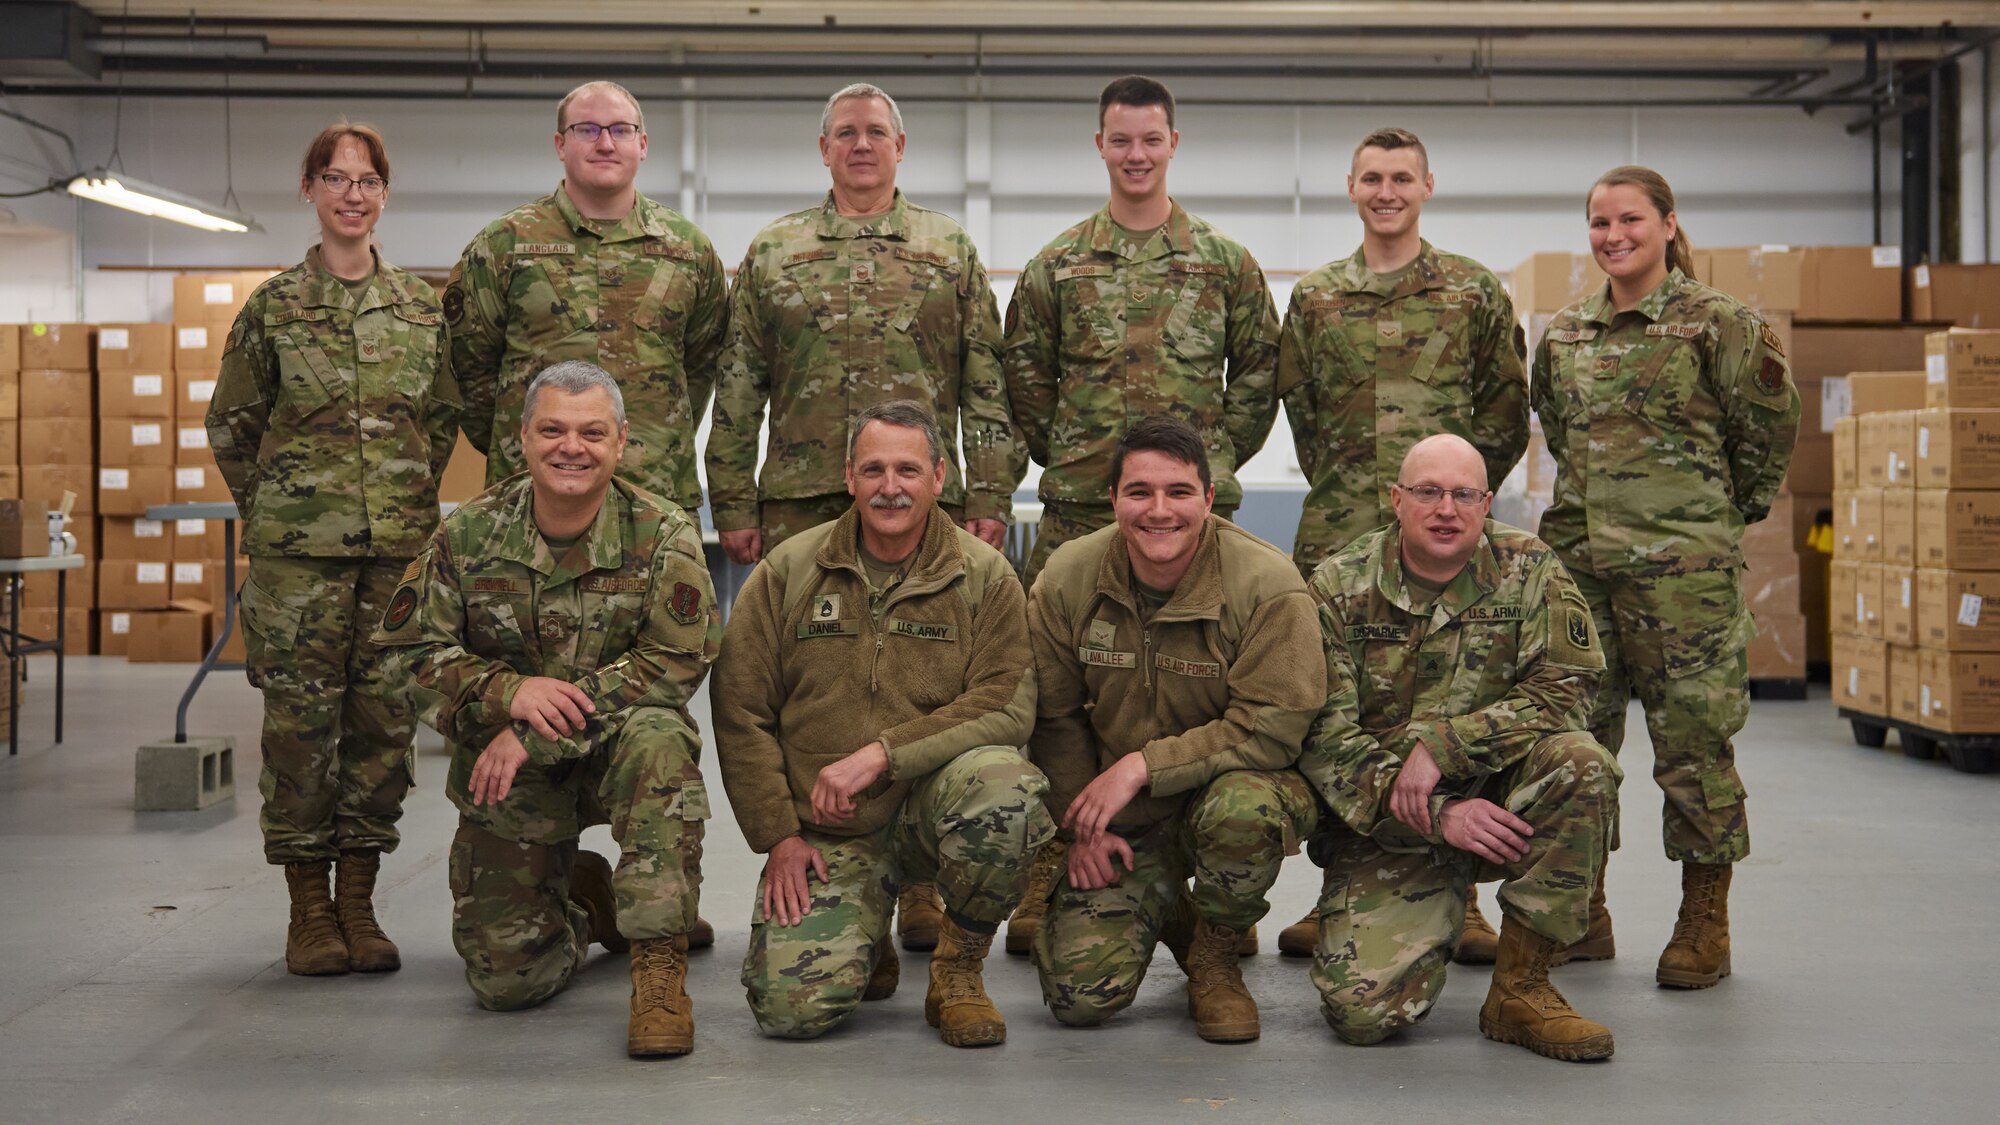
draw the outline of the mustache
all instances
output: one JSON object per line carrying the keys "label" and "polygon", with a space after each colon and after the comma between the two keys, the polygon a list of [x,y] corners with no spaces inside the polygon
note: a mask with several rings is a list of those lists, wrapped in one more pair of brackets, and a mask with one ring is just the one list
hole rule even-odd
{"label": "mustache", "polygon": [[911,508],[914,503],[913,497],[905,494],[893,497],[875,496],[868,501],[870,507],[880,509],[897,510]]}

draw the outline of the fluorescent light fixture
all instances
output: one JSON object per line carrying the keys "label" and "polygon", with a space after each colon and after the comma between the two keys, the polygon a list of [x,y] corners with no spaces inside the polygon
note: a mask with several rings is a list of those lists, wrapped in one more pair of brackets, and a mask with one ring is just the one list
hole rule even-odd
{"label": "fluorescent light fixture", "polygon": [[74,195],[148,216],[163,218],[210,231],[230,233],[263,232],[263,228],[250,216],[141,181],[122,172],[114,173],[100,167],[77,176],[68,183],[67,190]]}

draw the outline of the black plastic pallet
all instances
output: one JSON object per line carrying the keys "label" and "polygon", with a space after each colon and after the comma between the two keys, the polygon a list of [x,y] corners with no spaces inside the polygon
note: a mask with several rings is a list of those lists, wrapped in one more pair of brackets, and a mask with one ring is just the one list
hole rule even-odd
{"label": "black plastic pallet", "polygon": [[1838,708],[1839,715],[1849,720],[1856,744],[1877,749],[1885,746],[1889,731],[1897,732],[1904,756],[1927,761],[1943,756],[1955,770],[1968,773],[1987,773],[1993,770],[2000,755],[2000,734],[1959,734],[1937,731],[1902,720],[1872,715],[1846,708]]}
{"label": "black plastic pallet", "polygon": [[1804,678],[1752,678],[1749,682],[1751,699],[1778,700],[1804,700],[1808,698],[1808,681]]}

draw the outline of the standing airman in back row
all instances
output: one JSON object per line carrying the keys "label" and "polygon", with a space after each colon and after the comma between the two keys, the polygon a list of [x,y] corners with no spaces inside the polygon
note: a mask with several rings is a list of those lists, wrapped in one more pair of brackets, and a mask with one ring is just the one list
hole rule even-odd
{"label": "standing airman in back row", "polygon": [[[1309,486],[1292,555],[1308,579],[1322,560],[1391,519],[1392,490],[1404,458],[1417,441],[1430,434],[1455,433],[1478,448],[1490,482],[1503,480],[1529,443],[1525,337],[1501,283],[1477,261],[1435,249],[1419,232],[1419,214],[1435,188],[1426,150],[1416,135],[1395,127],[1370,132],[1356,147],[1347,183],[1363,224],[1363,244],[1353,255],[1307,274],[1293,290],[1280,341],[1278,388]],[[1466,962],[1491,962],[1497,937],[1468,897],[1468,935],[1458,954]],[[1311,956],[1316,929],[1311,915],[1280,933],[1281,953]]]}

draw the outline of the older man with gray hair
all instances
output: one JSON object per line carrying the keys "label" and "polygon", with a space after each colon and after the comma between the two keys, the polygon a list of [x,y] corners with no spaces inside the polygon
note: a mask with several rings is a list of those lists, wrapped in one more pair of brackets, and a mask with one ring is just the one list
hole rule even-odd
{"label": "older man with gray hair", "polygon": [[[461,813],[449,860],[454,941],[479,1004],[494,1011],[532,1007],[561,991],[581,966],[592,941],[630,954],[632,989],[627,1052],[634,1056],[686,1054],[693,1046],[692,1008],[684,987],[689,932],[695,926],[707,792],[695,761],[701,743],[686,710],[721,645],[721,622],[695,522],[672,503],[615,477],[629,434],[617,381],[590,362],[566,361],[541,372],[525,389],[519,441],[529,471],[502,482],[449,515],[391,597],[376,635],[408,672],[421,713],[453,746],[446,791]],[[620,851],[616,867],[576,843],[582,828],[608,821]]]}
{"label": "older man with gray hair", "polygon": [[[939,508],[991,546],[1001,546],[1025,460],[1016,448],[998,356],[1001,337],[995,300],[971,236],[948,216],[910,204],[895,185],[906,142],[901,111],[886,91],[855,83],[832,94],[821,114],[819,148],[833,183],[819,205],[777,219],[756,235],[731,289],[729,337],[721,361],[706,461],[715,527],[728,557],[742,565],[754,563],[788,537],[842,516],[851,502],[843,482],[843,438],[860,410],[887,400],[912,399],[932,411],[944,437],[947,472]],[[922,885],[905,888],[901,932],[907,949],[932,949],[940,925],[935,893]],[[761,476],[757,474],[759,431],[769,410],[769,434]]]}

